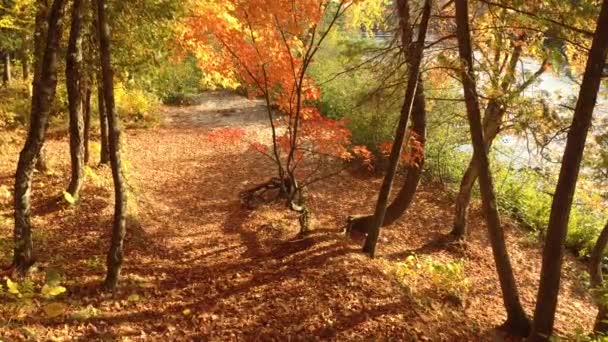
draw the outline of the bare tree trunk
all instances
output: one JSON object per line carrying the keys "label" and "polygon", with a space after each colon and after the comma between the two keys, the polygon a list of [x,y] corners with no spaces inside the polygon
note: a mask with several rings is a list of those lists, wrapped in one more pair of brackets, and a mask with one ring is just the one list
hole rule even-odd
{"label": "bare tree trunk", "polygon": [[14,217],[15,222],[14,233],[14,251],[13,262],[15,267],[21,274],[25,274],[33,262],[33,245],[31,233],[30,208],[31,184],[35,164],[45,138],[47,123],[56,89],[57,81],[57,53],[62,33],[62,20],[65,0],[55,0],[51,6],[48,24],[47,41],[42,62],[39,70],[40,74],[37,78],[33,91],[30,126],[24,147],[20,154],[15,176],[14,199],[15,212]]}
{"label": "bare tree trunk", "polygon": [[[33,67],[34,75],[32,83],[32,89],[36,85],[42,73],[41,70],[42,61],[44,57],[44,53],[46,45],[47,33],[47,29],[49,9],[45,0],[37,0],[36,2],[37,10],[35,18],[34,37],[34,52]],[[44,145],[42,145],[35,164],[35,169],[43,173],[47,173],[49,169],[44,150]]]}
{"label": "bare tree trunk", "polygon": [[71,194],[75,201],[79,200],[80,193],[84,179],[84,135],[83,102],[82,83],[84,82],[83,65],[82,40],[83,0],[74,0],[72,8],[72,14],[71,27],[66,62],[66,83],[68,95],[69,107],[70,154],[71,160],[71,179],[68,187],[67,192]]}
{"label": "bare tree trunk", "polygon": [[540,282],[534,318],[534,324],[530,341],[547,341],[552,334],[560,284],[564,244],[566,236],[570,213],[588,131],[590,127],[600,85],[603,70],[608,52],[608,0],[604,0],[602,6],[582,81],[571,127],[568,133],[567,140],[559,176],[552,205],[544,246]]}
{"label": "bare tree trunk", "polygon": [[508,253],[497,207],[489,161],[483,137],[481,118],[476,87],[475,75],[473,65],[467,0],[455,0],[456,12],[457,36],[460,58],[463,64],[461,75],[474,152],[476,156],[479,169],[479,180],[483,205],[483,210],[486,217],[488,231],[502,292],[504,304],[507,312],[507,319],[502,328],[513,334],[520,336],[527,336],[530,329],[530,324],[521,304]]}
{"label": "bare tree trunk", "polygon": [[126,192],[124,182],[122,175],[120,147],[120,129],[117,114],[115,108],[113,73],[111,60],[109,25],[106,21],[105,8],[105,0],[96,0],[97,8],[97,16],[99,28],[100,58],[103,80],[104,97],[106,106],[109,132],[109,139],[110,159],[114,184],[115,198],[115,209],[112,233],[111,244],[107,257],[107,273],[104,285],[105,290],[113,290],[117,285],[121,267],[123,260],[123,250],[124,238],[126,231]]}
{"label": "bare tree trunk", "polygon": [[[382,226],[389,226],[402,217],[413,201],[420,181],[424,164],[424,154],[416,165],[408,165],[406,169],[406,175],[405,180],[400,190],[387,208],[384,220]],[[423,81],[419,80],[414,101],[412,112],[412,122],[411,129],[418,137],[420,143],[424,146],[426,139],[426,116],[425,99]],[[353,216],[349,217],[349,231],[357,231],[367,234],[370,230],[373,219],[373,215],[367,215],[365,216]]]}
{"label": "bare tree trunk", "polygon": [[11,58],[10,53],[9,51],[5,51],[2,55],[3,61],[3,82],[4,86],[7,86],[12,81],[11,76]]}
{"label": "bare tree trunk", "polygon": [[100,124],[101,143],[100,158],[100,164],[109,164],[110,160],[108,131],[108,123],[107,114],[104,97],[104,93],[102,76],[99,74],[98,81],[98,85],[97,89],[98,93],[98,108]]}
{"label": "bare tree trunk", "polygon": [[590,257],[589,266],[589,272],[591,280],[591,287],[599,291],[598,295],[596,297],[598,308],[598,315],[597,315],[594,327],[594,333],[602,335],[608,334],[608,306],[604,298],[605,291],[603,289],[602,261],[605,249],[608,244],[608,221],[600,234],[595,245]]}
{"label": "bare tree trunk", "polygon": [[[371,226],[363,247],[363,252],[367,253],[374,258],[376,245],[379,235],[380,228],[383,224],[387,209],[388,200],[401,155],[403,145],[405,138],[407,125],[410,113],[412,109],[418,83],[421,63],[423,55],[425,39],[431,12],[431,0],[426,0],[422,12],[421,22],[416,43],[414,50],[414,55],[409,57],[409,74],[407,87],[394,142],[392,148],[389,160],[389,166],[378,195],[378,199]],[[401,0],[397,3],[400,8],[407,7],[402,4],[407,0]],[[400,15],[405,14],[400,10]]]}
{"label": "bare tree trunk", "polygon": [[[468,208],[470,203],[473,187],[478,177],[479,172],[475,162],[477,158],[474,153],[469,163],[461,181],[459,191],[455,203],[455,215],[453,229],[450,234],[458,239],[466,237],[467,231],[467,220]],[[501,108],[495,100],[491,100],[488,104],[484,116],[483,128],[484,132],[483,136],[486,150],[490,150],[493,141],[499,132],[505,112],[505,108]]]}
{"label": "bare tree trunk", "polygon": [[[451,235],[458,239],[465,238],[467,231],[467,215],[471,197],[472,189],[478,176],[478,169],[475,163],[477,158],[474,154],[461,181],[459,192],[456,199],[455,208],[455,216]],[[485,148],[489,151],[494,140],[500,130],[506,109],[501,98],[494,98],[489,101],[484,114],[482,125]],[[502,92],[506,94],[515,79],[516,68],[521,56],[523,44],[516,43],[510,56],[506,72],[499,85]],[[496,50],[496,55],[498,59],[500,55],[500,50]],[[516,39],[523,39],[523,35]],[[496,49],[502,49],[498,45]],[[497,69],[496,73],[501,73]]]}
{"label": "bare tree trunk", "polygon": [[38,156],[36,160],[35,169],[42,173],[45,173],[49,171],[49,169],[44,149],[44,145],[42,145],[38,154]]}
{"label": "bare tree trunk", "polygon": [[84,106],[83,110],[84,116],[84,165],[88,164],[90,157],[89,140],[90,142],[90,130],[91,108],[91,99],[92,93],[90,85],[86,77],[85,82],[83,89],[84,99]]}
{"label": "bare tree trunk", "polygon": [[25,38],[24,40],[24,45],[21,49],[20,54],[20,58],[22,73],[22,79],[26,81],[29,77],[30,72],[29,71],[29,67],[28,50],[25,46]]}

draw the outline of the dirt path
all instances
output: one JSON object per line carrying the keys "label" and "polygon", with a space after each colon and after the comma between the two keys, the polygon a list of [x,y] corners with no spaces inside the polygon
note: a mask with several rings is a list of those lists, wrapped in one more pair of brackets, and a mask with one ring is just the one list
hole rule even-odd
{"label": "dirt path", "polygon": [[[473,234],[469,246],[444,249],[432,243],[449,229],[451,202],[433,185],[424,185],[406,218],[383,232],[378,259],[370,260],[359,253],[359,241],[345,240],[340,229],[346,215],[370,211],[380,179],[362,179],[347,175],[316,186],[310,193],[314,232],[304,239],[296,239],[297,219],[279,204],[269,204],[251,212],[240,207],[238,192],[271,176],[271,166],[245,144],[219,144],[208,139],[209,131],[224,126],[244,126],[249,140],[265,138],[264,112],[259,103],[225,93],[203,95],[199,106],[165,109],[163,124],[158,129],[129,131],[125,138],[128,182],[132,189],[127,252],[120,291],[110,296],[96,292],[102,278],[111,212],[109,173],[106,168],[96,170],[99,180],[87,183],[81,205],[75,209],[50,206],[49,188],[58,193],[68,171],[65,161],[66,140],[51,141],[47,147],[59,173],[40,177],[35,184],[36,208],[37,244],[42,268],[59,268],[65,276],[68,295],[63,299],[71,313],[59,318],[47,319],[38,313],[0,328],[0,336],[18,339],[24,326],[42,340],[51,337],[89,340],[196,341],[259,340],[425,340],[442,341],[495,339],[493,328],[504,319],[492,259],[478,211],[473,212]],[[471,288],[461,304],[453,304],[436,294],[429,283],[399,285],[391,271],[391,265],[411,254],[431,257],[438,262],[463,261]],[[509,228],[509,244],[526,308],[532,310],[540,262],[537,246],[529,243],[525,235]],[[567,270],[558,320],[558,331],[571,334],[578,327],[589,329],[594,309],[579,288],[575,273]],[[12,159],[4,159],[0,185],[10,184]],[[94,315],[75,321],[72,314],[93,307]],[[2,216],[10,217],[10,203],[2,202]],[[0,229],[1,237],[9,236],[10,224]]]}

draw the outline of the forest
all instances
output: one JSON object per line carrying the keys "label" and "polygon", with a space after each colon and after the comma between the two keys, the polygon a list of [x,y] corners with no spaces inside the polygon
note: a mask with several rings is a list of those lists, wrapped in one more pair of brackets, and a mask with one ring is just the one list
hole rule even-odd
{"label": "forest", "polygon": [[608,263],[608,0],[0,0],[0,341],[608,341],[608,284],[603,275]]}

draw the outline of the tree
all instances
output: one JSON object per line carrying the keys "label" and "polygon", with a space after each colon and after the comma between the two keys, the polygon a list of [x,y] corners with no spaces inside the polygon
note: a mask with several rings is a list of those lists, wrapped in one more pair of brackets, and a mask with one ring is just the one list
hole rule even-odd
{"label": "tree", "polygon": [[31,232],[30,209],[31,185],[35,164],[45,138],[48,118],[51,110],[51,105],[55,95],[57,80],[57,54],[62,31],[62,20],[65,2],[64,0],[54,0],[51,6],[48,19],[48,29],[43,59],[39,69],[34,72],[41,74],[36,77],[37,81],[34,85],[32,100],[30,126],[25,144],[20,154],[15,177],[14,196],[15,218],[14,239],[14,249],[13,264],[20,273],[25,274],[33,262],[33,245]]}
{"label": "tree", "polygon": [[602,261],[606,247],[608,244],[608,223],[606,223],[598,238],[590,256],[589,265],[589,271],[591,282],[591,287],[595,289],[598,292],[596,298],[598,305],[598,313],[595,321],[594,330],[595,333],[606,335],[608,332],[608,303],[606,303],[604,286],[603,283],[604,281],[602,271]]}
{"label": "tree", "polygon": [[[494,140],[501,130],[504,118],[510,104],[509,102],[511,98],[518,96],[539,78],[547,69],[549,64],[546,58],[543,61],[539,69],[521,84],[512,89],[516,79],[517,66],[521,59],[525,36],[523,33],[512,42],[513,47],[508,59],[509,61],[503,76],[501,68],[495,67],[490,68],[493,72],[491,77],[495,78],[501,78],[500,82],[492,81],[492,83],[499,83],[498,90],[498,96],[494,96],[489,99],[483,116],[482,125],[485,148],[489,151]],[[472,189],[477,179],[479,171],[475,161],[478,159],[473,155],[464,174],[460,183],[459,191],[455,203],[455,213],[453,225],[453,229],[450,234],[457,238],[465,238],[467,231],[467,213],[471,198]],[[499,64],[502,46],[495,44],[495,63]]]}
{"label": "tree", "polygon": [[11,54],[9,51],[5,51],[0,55],[2,56],[3,64],[3,71],[2,75],[3,81],[3,85],[6,86],[11,83],[12,79],[11,62]]}
{"label": "tree", "polygon": [[[405,180],[401,188],[395,197],[386,209],[386,211],[382,226],[386,226],[391,224],[401,217],[408,208],[413,200],[421,177],[424,164],[424,146],[426,138],[426,115],[424,87],[423,80],[419,77],[411,113],[412,121],[410,130],[411,134],[411,141],[415,144],[418,149],[417,153],[412,155],[412,160],[406,164],[406,175]],[[402,47],[406,59],[411,56],[415,56],[415,47],[412,43],[413,37],[412,27],[409,14],[410,10],[409,1],[398,1],[398,7],[400,22],[400,32],[402,39]],[[363,232],[368,233],[373,222],[373,215],[368,215],[364,216],[352,216],[348,218],[348,230]]]}
{"label": "tree", "polygon": [[527,336],[530,328],[530,323],[522,307],[507,250],[496,201],[492,177],[486,148],[484,141],[473,64],[467,0],[455,0],[456,10],[456,31],[459,53],[461,60],[461,79],[463,86],[466,107],[474,153],[479,170],[479,181],[483,205],[483,212],[485,216],[489,235],[507,314],[507,319],[503,326],[504,330],[519,336]]}
{"label": "tree", "polygon": [[[207,71],[210,79],[225,86],[244,85],[252,97],[256,96],[265,99],[272,140],[270,146],[259,144],[251,145],[254,149],[272,160],[276,167],[278,177],[241,193],[241,199],[249,203],[269,188],[280,189],[279,193],[290,209],[299,213],[300,233],[308,232],[308,211],[305,201],[305,187],[313,182],[327,178],[328,175],[320,175],[320,164],[329,159],[350,159],[357,155],[366,155],[366,150],[360,147],[349,151],[350,133],[343,120],[333,120],[325,117],[315,105],[319,98],[319,91],[307,72],[323,42],[338,20],[356,2],[307,0],[295,3],[258,0],[245,2],[233,1],[206,1],[193,9],[194,13],[186,22],[187,31],[181,38],[184,46],[197,52],[202,70]],[[214,136],[222,138],[222,132],[217,132]]]}
{"label": "tree", "polygon": [[560,283],[564,242],[566,237],[569,218],[587,136],[590,126],[608,50],[608,40],[604,37],[608,36],[608,0],[603,0],[601,9],[582,81],[571,127],[568,133],[566,145],[563,155],[558,181],[555,189],[543,252],[540,282],[535,310],[533,330],[530,339],[532,341],[547,341],[552,335]]}
{"label": "tree", "polygon": [[84,7],[83,0],[74,0],[72,7],[72,14],[71,27],[66,60],[66,85],[68,94],[69,108],[70,153],[71,163],[71,179],[67,191],[76,202],[79,198],[81,189],[84,179],[84,112],[83,86],[85,76],[83,70],[83,62],[82,35],[83,9]]}
{"label": "tree", "polygon": [[[380,229],[383,223],[387,208],[388,200],[392,185],[401,156],[406,133],[406,129],[410,114],[412,110],[418,84],[420,70],[420,66],[422,61],[425,41],[431,10],[431,1],[427,0],[424,4],[417,40],[413,49],[414,54],[408,58],[409,66],[409,70],[408,83],[394,141],[392,146],[388,169],[379,192],[378,199],[372,222],[363,249],[364,252],[374,257],[375,251]],[[410,15],[404,11],[409,10],[407,4],[403,2],[398,3],[400,18]],[[404,32],[410,28],[403,28],[408,21],[402,20],[400,24],[402,26],[401,30]]]}
{"label": "tree", "polygon": [[114,216],[110,249],[107,256],[107,274],[104,283],[104,289],[109,290],[114,289],[117,285],[121,267],[123,260],[123,253],[124,237],[126,233],[126,190],[122,173],[120,146],[120,130],[118,116],[115,107],[113,72],[111,62],[110,29],[106,16],[106,8],[105,0],[95,0],[99,33],[99,48],[104,98],[106,106],[108,125],[109,150],[113,181],[114,185],[115,201]]}

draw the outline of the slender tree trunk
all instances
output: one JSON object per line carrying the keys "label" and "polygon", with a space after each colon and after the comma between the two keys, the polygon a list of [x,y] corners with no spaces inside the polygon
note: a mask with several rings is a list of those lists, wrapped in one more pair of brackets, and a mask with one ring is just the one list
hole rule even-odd
{"label": "slender tree trunk", "polygon": [[604,0],[598,20],[578,98],[571,127],[568,133],[567,140],[559,176],[552,205],[544,246],[540,282],[535,310],[533,330],[530,341],[547,341],[552,334],[560,284],[564,244],[567,232],[570,212],[579,172],[586,140],[597,98],[603,70],[608,52],[608,0]]}
{"label": "slender tree trunk", "polygon": [[82,84],[84,80],[83,67],[82,38],[83,0],[73,0],[71,27],[66,62],[66,85],[68,94],[69,108],[70,152],[71,162],[71,179],[68,187],[67,192],[71,194],[75,201],[78,201],[84,178],[84,136],[83,101]]}
{"label": "slender tree trunk", "polygon": [[591,287],[599,291],[598,295],[596,297],[598,308],[598,315],[597,315],[594,327],[594,332],[601,335],[608,335],[608,306],[604,298],[605,291],[603,288],[602,261],[605,249],[608,244],[608,221],[600,234],[592,251],[589,263],[589,272],[591,280]]}
{"label": "slender tree trunk", "polygon": [[22,73],[22,79],[25,80],[29,79],[29,73],[30,75],[29,69],[28,50],[24,47],[22,47],[20,54],[20,58]]}
{"label": "slender tree trunk", "polygon": [[[412,109],[419,78],[420,66],[422,60],[425,40],[431,11],[431,0],[426,0],[422,12],[421,22],[414,51],[414,55],[409,57],[409,70],[408,83],[395,138],[392,148],[389,160],[389,166],[378,195],[378,199],[371,226],[363,247],[363,252],[367,253],[373,258],[375,254],[375,250],[379,234],[380,228],[383,224],[387,209],[388,200],[394,178],[399,162],[406,133],[406,129],[410,113]],[[401,3],[407,0],[400,0]],[[398,6],[404,6],[398,3]]]}
{"label": "slender tree trunk", "polygon": [[15,211],[14,216],[15,223],[14,232],[14,251],[13,262],[16,268],[21,274],[25,274],[33,262],[33,245],[31,233],[30,208],[31,184],[35,164],[45,138],[47,123],[56,89],[57,81],[57,54],[62,33],[62,20],[65,0],[55,0],[51,6],[48,24],[47,41],[43,59],[40,68],[40,73],[34,86],[32,100],[30,127],[24,147],[20,154],[15,177],[14,198]]}
{"label": "slender tree trunk", "polygon": [[[420,181],[424,164],[424,154],[416,165],[408,165],[406,169],[406,175],[405,180],[400,190],[387,208],[384,220],[382,226],[389,226],[402,217],[413,201]],[[418,137],[420,143],[424,146],[426,139],[426,116],[425,99],[423,81],[419,80],[414,101],[412,112],[412,122],[411,129]],[[370,229],[373,219],[373,215],[368,215],[364,216],[357,216],[349,217],[349,230],[367,233]]]}
{"label": "slender tree trunk", "polygon": [[7,51],[2,54],[3,62],[3,83],[6,87],[12,81],[11,76],[11,59],[10,52]]}
{"label": "slender tree trunk", "polygon": [[35,165],[35,170],[36,170],[42,173],[47,173],[49,170],[45,152],[44,145],[42,145],[38,154]]}
{"label": "slender tree trunk", "polygon": [[530,328],[530,322],[526,316],[520,301],[516,283],[513,273],[498,212],[488,157],[483,138],[481,118],[476,87],[475,74],[473,68],[470,31],[468,15],[468,0],[455,0],[456,12],[457,36],[460,58],[463,64],[461,75],[473,146],[477,159],[477,164],[479,168],[479,180],[483,205],[483,210],[486,217],[488,231],[503,296],[503,300],[507,313],[507,319],[502,328],[513,334],[520,336],[527,336]]}
{"label": "slender tree trunk", "polygon": [[[33,67],[34,75],[32,83],[32,87],[33,89],[39,80],[42,73],[41,67],[46,45],[47,33],[47,29],[49,9],[45,0],[37,0],[36,2],[37,10],[35,18],[34,37],[34,50]],[[36,160],[35,169],[43,173],[47,173],[49,169],[44,150],[44,145],[42,145],[40,151]]]}
{"label": "slender tree trunk", "polygon": [[92,93],[90,85],[87,79],[85,77],[85,83],[83,88],[84,100],[84,106],[83,110],[84,116],[84,161],[85,165],[88,164],[90,157],[89,140],[90,142],[90,130],[91,108],[91,99]]}
{"label": "slender tree trunk", "polygon": [[[473,187],[478,177],[479,171],[476,165],[477,156],[474,153],[470,161],[461,181],[459,191],[455,203],[455,213],[453,231],[449,233],[458,239],[465,238],[467,233],[467,220],[468,208],[470,203]],[[499,132],[505,112],[505,108],[501,108],[495,100],[491,100],[488,104],[484,116],[483,128],[484,134],[483,133],[485,147],[488,152],[494,140]]]}
{"label": "slender tree trunk", "polygon": [[114,184],[115,196],[115,212],[112,233],[111,244],[107,258],[107,273],[104,285],[105,290],[111,290],[115,288],[117,284],[123,259],[123,248],[124,238],[126,231],[126,192],[124,182],[122,175],[120,150],[120,131],[118,117],[115,108],[113,73],[111,61],[109,26],[106,21],[105,8],[105,0],[96,0],[97,8],[97,16],[99,27],[100,59],[103,78],[104,97],[106,105],[109,133],[109,139],[110,159]]}
{"label": "slender tree trunk", "polygon": [[98,78],[98,85],[97,89],[98,95],[98,108],[100,124],[101,145],[100,156],[100,164],[109,164],[110,160],[109,144],[108,131],[108,122],[106,109],[104,97],[103,83],[101,73]]}
{"label": "slender tree trunk", "polygon": [[[453,229],[450,234],[459,239],[466,237],[467,229],[467,215],[471,197],[472,189],[478,176],[478,169],[475,162],[477,158],[474,154],[461,181],[461,182],[455,205],[455,215]],[[489,101],[484,114],[482,125],[485,148],[489,151],[494,140],[500,130],[506,109],[501,98],[494,98]],[[499,85],[501,92],[506,95],[515,78],[516,68],[521,56],[523,44],[519,44],[519,40],[525,38],[521,36],[517,38],[510,56],[506,72]],[[496,55],[499,59],[501,46],[497,46]],[[500,77],[500,70],[496,69],[496,77]],[[545,69],[541,68],[542,72]]]}

